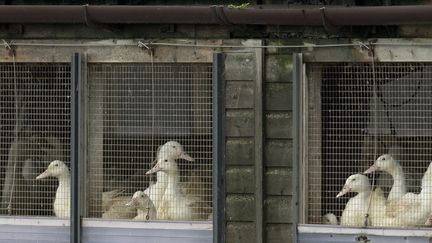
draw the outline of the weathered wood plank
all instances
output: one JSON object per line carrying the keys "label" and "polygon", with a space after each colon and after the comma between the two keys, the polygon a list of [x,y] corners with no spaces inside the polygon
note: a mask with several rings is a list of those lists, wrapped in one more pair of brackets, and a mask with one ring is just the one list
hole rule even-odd
{"label": "weathered wood plank", "polygon": [[254,121],[255,119],[253,110],[228,110],[226,113],[226,137],[250,137],[254,136]]}
{"label": "weathered wood plank", "polygon": [[270,112],[266,114],[266,130],[265,128],[266,134],[266,138],[292,138],[292,123],[293,125],[292,117],[292,113],[290,112]]}
{"label": "weathered wood plank", "polygon": [[266,82],[292,82],[292,73],[293,69],[292,58],[292,54],[285,54],[283,55],[267,55],[266,58],[265,66],[266,72],[266,76],[265,78]]}
{"label": "weathered wood plank", "polygon": [[255,52],[245,52],[243,53],[229,53],[226,55],[225,68],[225,80],[231,81],[236,80],[240,80],[244,81],[251,80],[255,80],[256,76]]}
{"label": "weathered wood plank", "polygon": [[[152,58],[146,50],[143,50],[137,46],[138,41],[128,39],[124,40],[118,39],[109,39],[94,41],[90,40],[86,41],[78,40],[44,40],[39,39],[35,40],[25,40],[19,42],[24,43],[28,43],[47,44],[47,46],[18,46],[16,50],[16,62],[70,62],[70,58],[75,52],[79,52],[87,54],[88,62],[120,62],[124,63],[137,62],[151,62]],[[214,50],[210,48],[202,48],[199,52],[192,48],[180,48],[172,46],[155,46],[153,60],[155,62],[206,62],[211,63],[212,61]],[[164,41],[172,43],[206,44],[217,45],[221,43],[220,40],[170,40],[168,39]],[[7,50],[4,48],[0,50],[0,62],[12,62],[12,57],[7,54]],[[71,46],[57,47],[49,46],[51,44],[67,44],[71,44]],[[244,66],[254,62],[251,60],[248,62],[242,61]],[[85,46],[72,46],[74,44],[85,45],[92,45],[91,47]],[[248,69],[253,69],[252,66]]]}
{"label": "weathered wood plank", "polygon": [[255,224],[250,222],[227,222],[226,242],[231,243],[249,243],[254,241],[256,237],[255,232]]}
{"label": "weathered wood plank", "polygon": [[266,227],[266,233],[267,231],[266,238],[266,242],[277,243],[282,243],[293,242],[293,236],[294,226],[291,224],[267,224]]}
{"label": "weathered wood plank", "polygon": [[253,212],[254,212],[255,208],[254,198],[253,194],[247,195],[229,194],[226,198],[226,217],[227,221],[253,221],[255,216]]}
{"label": "weathered wood plank", "polygon": [[226,83],[226,97],[225,95],[226,108],[254,108],[254,84],[251,82],[244,82],[230,81]]}
{"label": "weathered wood plank", "polygon": [[287,139],[278,140],[268,139],[267,141],[266,139],[265,150],[265,165],[269,167],[270,166],[275,166],[282,167],[280,166],[292,167],[292,141]]}
{"label": "weathered wood plank", "polygon": [[[299,46],[304,44],[304,40],[297,38],[291,38],[287,39],[280,39],[266,42],[268,46],[291,46],[295,45]],[[293,53],[302,51],[302,48],[267,48],[266,50],[266,54],[271,55],[290,55]],[[290,26],[272,26],[267,27],[270,29],[277,28],[277,31],[280,32],[282,27],[285,31],[286,36],[286,33],[292,33],[294,29],[298,29],[298,27]],[[280,33],[283,35],[284,33]]]}
{"label": "weathered wood plank", "polygon": [[301,179],[305,181],[301,183],[306,187],[302,190],[306,198],[302,200],[305,201],[305,210],[300,210],[310,217],[307,220],[308,223],[318,223],[321,221],[322,209],[322,202],[320,197],[312,196],[310,195],[321,195],[322,191],[322,174],[322,151],[321,147],[322,143],[321,138],[321,124],[322,120],[321,113],[321,71],[315,71],[313,72],[308,70],[309,75],[307,77],[307,86],[303,87],[303,93],[307,94],[303,115],[307,121],[302,135],[303,137],[302,141],[305,145],[303,152],[303,157],[304,165],[308,166],[303,168],[304,173]]}
{"label": "weathered wood plank", "polygon": [[292,109],[292,85],[289,83],[269,83],[267,84],[266,85],[266,100],[265,105],[266,103],[265,109],[268,111],[291,111]]}
{"label": "weathered wood plank", "polygon": [[254,143],[252,138],[242,138],[236,139],[232,138],[228,138],[226,142],[226,164],[229,165],[253,165],[254,161]]}
{"label": "weathered wood plank", "polygon": [[229,166],[226,171],[226,192],[229,193],[251,194],[254,193],[254,180],[255,182],[254,173],[254,168],[251,166]]}
{"label": "weathered wood plank", "polygon": [[265,201],[266,222],[269,223],[292,223],[292,212],[291,197],[289,196],[267,196],[267,197]]}
{"label": "weathered wood plank", "polygon": [[285,168],[268,168],[265,174],[266,181],[266,185],[265,190],[266,195],[292,195],[292,173],[291,169]]}

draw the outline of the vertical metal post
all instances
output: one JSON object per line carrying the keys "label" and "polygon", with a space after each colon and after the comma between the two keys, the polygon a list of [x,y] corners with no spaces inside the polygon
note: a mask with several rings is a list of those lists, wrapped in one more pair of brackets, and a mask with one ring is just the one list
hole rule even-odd
{"label": "vertical metal post", "polygon": [[293,165],[292,172],[293,176],[292,180],[293,190],[293,199],[292,206],[293,204],[292,214],[294,227],[293,238],[293,242],[298,242],[297,227],[299,220],[299,202],[300,204],[299,195],[299,189],[300,157],[302,147],[301,146],[301,121],[302,117],[301,106],[301,87],[303,76],[303,63],[302,54],[295,53],[293,56],[293,87],[292,91],[293,105],[293,132],[292,130],[293,138]]}
{"label": "vertical metal post", "polygon": [[[263,164],[263,99],[263,61],[264,56],[263,54],[264,50],[261,48],[256,49],[256,72],[254,96],[255,96],[254,108],[255,118],[254,136],[255,166],[255,207],[256,239],[255,243],[260,243],[264,242],[264,199],[263,186],[264,178],[263,173],[264,169]],[[262,40],[258,43],[262,46]]]}
{"label": "vertical metal post", "polygon": [[213,243],[221,243],[225,242],[225,134],[224,130],[225,110],[224,100],[225,96],[224,67],[224,54],[220,53],[216,53],[213,57],[213,69],[212,73],[213,85],[213,113],[214,111],[213,120],[213,172]]}
{"label": "vertical metal post", "polygon": [[79,144],[80,138],[80,92],[81,70],[81,57],[79,53],[75,53],[72,58],[71,75],[72,79],[71,88],[71,201],[70,226],[71,230],[70,239],[71,243],[81,243],[81,218],[80,211],[81,213],[80,202],[80,165],[79,167],[80,149]]}

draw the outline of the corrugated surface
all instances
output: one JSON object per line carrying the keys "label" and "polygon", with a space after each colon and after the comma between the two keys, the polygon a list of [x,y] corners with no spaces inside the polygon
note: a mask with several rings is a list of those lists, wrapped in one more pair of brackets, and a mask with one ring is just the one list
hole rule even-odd
{"label": "corrugated surface", "polygon": [[[92,227],[84,227],[83,234],[82,243],[112,243],[116,242],[120,243],[129,243],[143,242],[150,243],[154,242],[161,243],[165,242],[170,243],[174,242],[179,243],[199,243],[212,242],[212,229],[154,229],[132,228]],[[69,243],[70,230],[68,226],[40,226],[18,225],[1,225],[0,230],[0,243],[28,243],[32,242],[55,243]]]}
{"label": "corrugated surface", "polygon": [[31,226],[23,225],[0,225],[0,242],[3,243],[12,243],[10,242],[19,243],[41,242],[48,243],[69,243],[69,233],[70,231],[68,226]]}
{"label": "corrugated surface", "polygon": [[139,229],[117,228],[104,228],[92,227],[83,229],[83,238],[82,243],[115,243],[113,242],[130,243],[142,242],[151,243],[161,243],[165,242],[170,243],[199,243],[212,242],[212,230],[178,230],[156,229]]}

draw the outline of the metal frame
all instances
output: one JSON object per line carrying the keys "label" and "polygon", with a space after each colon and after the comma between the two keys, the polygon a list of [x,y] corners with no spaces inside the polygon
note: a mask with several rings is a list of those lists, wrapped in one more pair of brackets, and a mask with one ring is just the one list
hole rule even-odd
{"label": "metal frame", "polygon": [[[300,143],[301,133],[301,124],[302,119],[301,104],[301,85],[303,77],[303,58],[302,54],[296,53],[293,56],[293,86],[292,90],[293,108],[293,133],[292,131],[293,137],[293,176],[292,180],[293,192],[292,212],[293,222],[294,225],[298,225],[299,221],[299,215],[300,205],[301,201],[299,196],[300,192],[299,174],[301,173],[300,169],[301,141]],[[293,240],[296,243],[298,238],[297,226],[294,231]]]}
{"label": "metal frame", "polygon": [[81,83],[81,56],[79,53],[75,53],[72,58],[71,75],[71,125],[71,209],[70,226],[71,224],[70,233],[70,243],[77,243],[81,242],[81,197],[80,186],[81,182],[80,177],[82,170],[80,164],[80,142],[81,138],[80,129],[80,125],[82,122],[80,113],[81,109],[80,105],[81,97],[80,87]]}
{"label": "metal frame", "polygon": [[215,53],[213,59],[213,110],[215,114],[213,116],[213,139],[214,143],[213,156],[213,243],[225,242],[225,162],[225,133],[224,129],[225,111],[225,91],[224,68],[225,56],[221,53]]}

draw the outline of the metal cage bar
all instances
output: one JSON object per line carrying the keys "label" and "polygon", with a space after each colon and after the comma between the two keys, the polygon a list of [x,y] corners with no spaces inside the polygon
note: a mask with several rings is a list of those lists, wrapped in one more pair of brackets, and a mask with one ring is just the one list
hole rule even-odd
{"label": "metal cage bar", "polygon": [[[292,205],[293,209],[293,224],[296,225],[299,223],[299,203],[301,203],[301,200],[299,200],[299,183],[300,163],[301,147],[300,142],[301,144],[301,123],[302,119],[301,104],[301,84],[303,81],[303,65],[302,54],[297,53],[293,55],[293,88],[292,92],[293,106],[293,147],[293,176],[292,180],[293,192],[293,201]],[[298,229],[294,230],[293,242],[297,242],[297,230]]]}
{"label": "metal cage bar", "polygon": [[81,56],[79,53],[75,53],[72,58],[71,83],[71,104],[72,108],[71,117],[71,185],[71,215],[70,219],[71,231],[70,237],[72,243],[77,243],[81,242],[81,194],[80,190],[81,186],[80,179],[81,174],[80,157],[81,152],[80,147],[81,136],[80,129],[82,123],[81,116],[81,104],[80,106],[81,94],[80,90],[81,84]]}
{"label": "metal cage bar", "polygon": [[220,53],[214,54],[213,69],[213,83],[214,111],[215,115],[213,117],[213,137],[215,144],[213,154],[214,159],[213,168],[213,180],[214,178],[213,187],[213,243],[225,242],[225,185],[225,134],[223,125],[225,117],[225,107],[224,102],[225,98],[224,63],[224,54]]}

